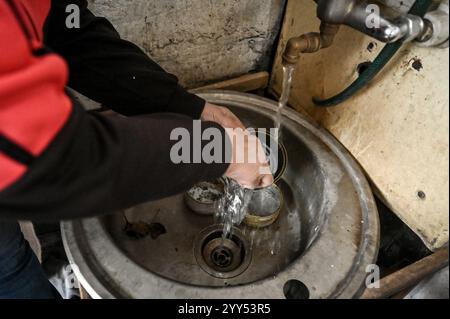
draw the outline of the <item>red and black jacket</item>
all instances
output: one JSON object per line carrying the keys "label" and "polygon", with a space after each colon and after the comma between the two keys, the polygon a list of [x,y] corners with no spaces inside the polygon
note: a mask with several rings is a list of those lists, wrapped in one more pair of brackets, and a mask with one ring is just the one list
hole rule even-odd
{"label": "red and black jacket", "polygon": [[[197,181],[218,177],[226,171],[227,164],[173,164],[169,156],[174,141],[170,141],[170,133],[174,127],[184,127],[192,132],[193,118],[199,118],[204,106],[204,101],[180,88],[176,77],[165,72],[136,46],[122,39],[106,19],[94,16],[88,9],[86,0],[0,0],[0,219],[61,219],[90,216],[114,211],[146,201],[160,198],[181,192]],[[118,116],[87,112],[65,91],[68,86],[125,116]],[[67,4],[78,4],[81,11],[81,27],[73,30],[65,26]],[[202,130],[212,126],[223,129],[215,123],[203,123]]]}

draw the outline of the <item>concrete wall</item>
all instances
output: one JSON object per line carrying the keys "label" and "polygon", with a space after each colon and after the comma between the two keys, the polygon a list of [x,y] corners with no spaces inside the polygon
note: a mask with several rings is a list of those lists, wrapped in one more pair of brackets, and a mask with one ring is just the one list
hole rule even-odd
{"label": "concrete wall", "polygon": [[109,18],[123,37],[137,44],[142,48],[168,71],[177,75],[183,84],[190,88],[255,71],[269,70],[274,42],[279,32],[284,8],[285,0],[128,0],[90,0],[90,7],[95,14]]}

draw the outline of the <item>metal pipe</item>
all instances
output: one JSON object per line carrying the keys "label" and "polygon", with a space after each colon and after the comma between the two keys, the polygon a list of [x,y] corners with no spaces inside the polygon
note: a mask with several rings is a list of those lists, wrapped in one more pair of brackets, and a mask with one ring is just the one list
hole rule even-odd
{"label": "metal pipe", "polygon": [[291,38],[288,42],[286,46],[282,56],[284,65],[295,65],[298,61],[302,53],[313,53],[325,48],[331,46],[337,33],[339,29],[339,25],[322,22],[320,26],[320,31],[318,34],[317,32],[307,33],[297,37]]}
{"label": "metal pipe", "polygon": [[446,48],[449,44],[449,0],[443,0],[437,9],[429,12],[424,16],[424,18],[427,28],[422,37],[417,39],[418,45],[425,47],[434,47],[436,46]]}

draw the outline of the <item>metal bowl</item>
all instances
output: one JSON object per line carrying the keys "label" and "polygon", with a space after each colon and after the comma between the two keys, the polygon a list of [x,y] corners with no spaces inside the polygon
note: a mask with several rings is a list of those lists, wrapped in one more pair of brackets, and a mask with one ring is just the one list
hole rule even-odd
{"label": "metal bowl", "polygon": [[278,182],[282,178],[285,171],[287,167],[288,159],[288,155],[285,147],[282,140],[276,141],[275,137],[271,134],[265,130],[258,129],[255,133],[259,138],[264,149],[274,178],[274,183]]}
{"label": "metal bowl", "polygon": [[247,225],[252,227],[261,228],[269,226],[275,222],[279,216],[283,206],[283,195],[280,189],[274,184],[270,186],[253,191],[251,199],[248,208],[248,212],[245,217],[244,221]]}
{"label": "metal bowl", "polygon": [[223,183],[218,180],[214,182],[201,182],[195,185],[189,190],[184,195],[186,205],[194,212],[203,215],[214,215],[218,202],[223,194],[224,188]]}

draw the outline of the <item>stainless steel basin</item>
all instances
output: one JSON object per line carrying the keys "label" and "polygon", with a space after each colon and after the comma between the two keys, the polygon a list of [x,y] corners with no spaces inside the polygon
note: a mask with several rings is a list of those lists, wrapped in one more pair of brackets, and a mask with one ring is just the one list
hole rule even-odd
{"label": "stainless steel basin", "polygon": [[[202,258],[205,245],[220,234],[220,226],[214,226],[213,217],[195,214],[186,207],[182,194],[158,201],[146,203],[125,211],[102,217],[62,223],[65,248],[81,283],[93,297],[102,298],[305,298],[348,298],[357,296],[364,285],[367,265],[375,262],[379,233],[378,216],[370,188],[361,170],[344,148],[328,133],[292,110],[286,110],[283,115],[283,143],[288,153],[287,168],[282,178],[277,184],[284,195],[284,206],[277,221],[267,228],[257,229],[242,225],[236,233],[237,249],[232,247],[218,256],[237,262],[232,270],[212,269]],[[240,117],[247,126],[255,128],[271,128],[276,103],[253,95],[222,91],[206,91],[198,94],[210,102],[228,107]],[[156,227],[158,233],[136,238],[124,231],[125,223],[124,214],[129,222],[142,222]]]}

